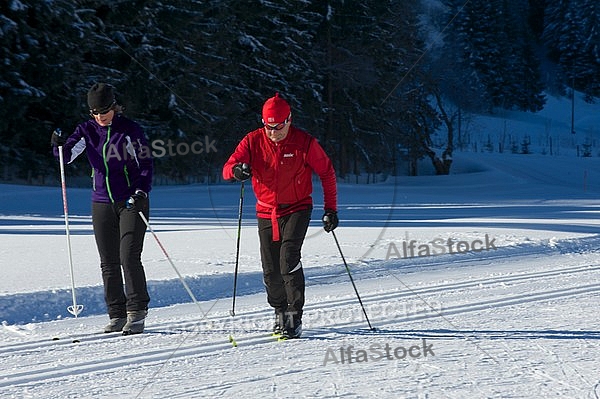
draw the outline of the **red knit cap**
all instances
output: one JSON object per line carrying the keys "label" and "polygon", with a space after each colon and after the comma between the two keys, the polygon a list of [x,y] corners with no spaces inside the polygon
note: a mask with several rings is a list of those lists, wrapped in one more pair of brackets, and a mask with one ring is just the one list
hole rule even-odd
{"label": "red knit cap", "polygon": [[262,116],[264,123],[270,123],[270,124],[283,122],[287,119],[291,112],[289,104],[276,93],[275,96],[270,98],[264,103],[262,111]]}

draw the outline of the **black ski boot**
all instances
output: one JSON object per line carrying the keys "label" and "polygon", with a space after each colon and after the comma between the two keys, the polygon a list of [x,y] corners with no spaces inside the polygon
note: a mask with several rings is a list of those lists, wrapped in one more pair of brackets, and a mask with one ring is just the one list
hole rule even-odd
{"label": "black ski boot", "polygon": [[285,313],[277,310],[275,312],[275,318],[272,331],[272,335],[275,336],[280,336],[283,332],[285,324]]}
{"label": "black ski boot", "polygon": [[289,314],[286,320],[285,327],[281,335],[281,339],[287,339],[300,338],[302,331],[302,322],[300,317]]}

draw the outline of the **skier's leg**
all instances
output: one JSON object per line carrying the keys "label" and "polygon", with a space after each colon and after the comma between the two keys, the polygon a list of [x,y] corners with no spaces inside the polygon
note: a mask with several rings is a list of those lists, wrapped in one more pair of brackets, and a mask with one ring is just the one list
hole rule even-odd
{"label": "skier's leg", "polygon": [[92,221],[95,239],[100,258],[105,300],[107,306],[108,314],[111,319],[116,318],[122,318],[126,317],[126,298],[123,289],[123,284],[119,251],[119,226],[118,217],[112,204],[92,202]]}
{"label": "skier's leg", "polygon": [[[147,289],[146,276],[141,260],[141,256],[143,248],[144,238],[147,226],[138,213],[128,210],[124,207],[119,207],[120,217],[119,219],[120,255],[125,281],[125,289],[127,301],[126,307],[128,312],[147,310],[150,299]],[[149,202],[146,200],[146,205],[142,211],[147,220],[149,219]]]}
{"label": "skier's leg", "polygon": [[280,267],[286,293],[288,306],[287,310],[289,314],[293,314],[295,318],[302,319],[303,308],[305,299],[305,279],[301,261],[301,250],[306,233],[309,225],[312,209],[307,209],[286,216],[280,219],[280,228],[282,240],[280,255]]}
{"label": "skier's leg", "polygon": [[271,220],[258,218],[258,230],[260,245],[261,260],[263,272],[263,278],[266,289],[268,303],[274,308],[276,312],[281,313],[285,311],[287,306],[287,300],[284,288],[284,283],[280,272],[279,257],[281,242],[272,242],[272,229]]}

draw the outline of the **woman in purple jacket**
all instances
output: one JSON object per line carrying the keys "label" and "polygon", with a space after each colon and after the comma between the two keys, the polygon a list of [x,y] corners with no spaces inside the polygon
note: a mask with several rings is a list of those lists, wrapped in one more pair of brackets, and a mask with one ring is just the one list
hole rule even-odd
{"label": "woman in purple jacket", "polygon": [[[135,122],[122,116],[122,107],[117,104],[112,85],[97,82],[88,90],[87,99],[92,119],[78,125],[72,135],[66,139],[55,131],[51,137],[55,155],[58,156],[58,146],[62,146],[65,163],[70,163],[78,156],[85,151],[92,168],[92,221],[95,238],[100,258],[105,297],[110,321],[103,332],[115,332],[122,331],[124,335],[142,333],[150,299],[147,289],[145,272],[141,260],[146,224],[139,215],[140,210],[148,219],[149,215],[149,203],[148,194],[151,189],[153,165],[147,140],[141,127]],[[124,276],[125,290],[122,275]]]}

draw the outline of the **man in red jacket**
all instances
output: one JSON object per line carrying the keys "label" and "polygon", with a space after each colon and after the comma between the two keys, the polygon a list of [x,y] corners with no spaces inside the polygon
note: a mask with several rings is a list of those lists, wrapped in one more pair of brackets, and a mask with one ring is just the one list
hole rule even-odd
{"label": "man in red jacket", "polygon": [[301,259],[301,249],[309,224],[313,207],[312,196],[312,172],[320,177],[324,195],[324,209],[323,222],[325,231],[330,232],[338,226],[336,176],[331,160],[314,137],[292,125],[292,116],[289,104],[277,93],[265,102],[262,111],[263,127],[246,134],[223,167],[223,177],[227,180],[245,181],[251,177],[253,189],[257,200],[256,206],[262,267],[268,302],[275,310],[276,320],[273,329],[274,336],[280,334],[285,338],[299,338],[302,332],[302,316],[305,297],[305,282]]}

